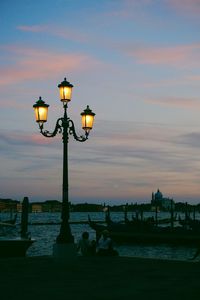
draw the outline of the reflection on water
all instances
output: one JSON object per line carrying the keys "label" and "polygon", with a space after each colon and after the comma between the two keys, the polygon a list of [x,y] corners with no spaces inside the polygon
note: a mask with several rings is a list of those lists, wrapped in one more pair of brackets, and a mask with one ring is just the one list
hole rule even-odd
{"label": "reflection on water", "polygon": [[[115,245],[115,247],[119,252],[119,256],[143,257],[152,258],[179,260],[187,260],[191,258],[195,252],[197,248],[177,247],[172,247],[168,245],[145,246],[137,245]],[[29,256],[52,255],[52,248],[60,229],[60,225],[29,225],[29,232],[31,233],[31,237],[36,239],[36,241],[30,248],[27,253],[28,257]],[[60,213],[33,213],[29,215],[29,222],[60,222]],[[72,233],[74,236],[76,243],[79,239],[83,231],[88,231],[91,239],[95,239],[95,231],[90,228],[88,224],[72,224],[71,227]],[[73,212],[70,216],[70,221],[86,221],[88,217],[88,213],[77,213]],[[105,216],[103,212],[96,213],[89,213],[92,220],[96,221],[100,220],[104,220]],[[111,216],[114,221],[122,221],[125,215],[121,212],[116,213],[112,213]],[[160,218],[165,218],[170,216],[165,213],[160,213]],[[152,216],[152,212],[145,215],[148,216]],[[129,217],[131,220],[131,213]],[[20,230],[20,227],[17,229]]]}

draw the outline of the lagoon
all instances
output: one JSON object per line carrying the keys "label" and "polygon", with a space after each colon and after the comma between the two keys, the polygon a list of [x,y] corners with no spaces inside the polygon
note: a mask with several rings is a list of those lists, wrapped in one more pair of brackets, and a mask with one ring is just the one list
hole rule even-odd
{"label": "lagoon", "polygon": [[[115,244],[115,247],[118,251],[120,256],[133,257],[150,258],[154,258],[174,260],[179,260],[186,261],[191,258],[196,251],[196,248],[181,247],[165,245],[144,246],[142,245],[119,245]],[[52,251],[53,245],[59,232],[60,225],[29,225],[28,229],[32,238],[36,240],[34,244],[31,246],[27,252],[27,256],[41,256],[52,255]],[[59,223],[61,214],[59,213],[29,213],[29,223]],[[105,221],[105,216],[104,212],[71,212],[70,217],[70,222],[83,221],[87,221],[89,213],[92,220],[97,221]],[[88,231],[91,239],[95,239],[96,237],[95,231],[87,224],[71,224],[71,230],[76,242],[79,240],[83,231]],[[124,212],[111,212],[111,217],[113,221],[122,221],[124,218]],[[18,224],[16,230],[14,234],[19,236],[20,228],[20,213],[18,219]],[[165,213],[161,212],[163,213],[159,213],[159,218],[164,218],[169,217],[169,213]],[[145,212],[144,217],[154,216],[154,213],[152,212]],[[129,212],[128,214],[128,218],[131,219],[133,213]],[[200,220],[200,216],[198,213],[196,218]],[[184,214],[180,216],[184,219]]]}

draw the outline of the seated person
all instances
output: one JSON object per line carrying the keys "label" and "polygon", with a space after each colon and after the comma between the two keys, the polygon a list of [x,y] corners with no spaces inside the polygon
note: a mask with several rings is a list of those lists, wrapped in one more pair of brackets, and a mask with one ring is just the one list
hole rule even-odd
{"label": "seated person", "polygon": [[95,247],[96,249],[95,241],[90,241],[89,238],[89,233],[87,232],[83,232],[82,237],[79,241],[77,247],[77,251],[80,251],[83,256],[87,256],[94,255],[96,250]]}
{"label": "seated person", "polygon": [[100,238],[97,243],[97,255],[102,256],[114,256],[118,255],[118,253],[117,251],[113,249],[113,243],[109,235],[109,234],[108,230],[104,230]]}

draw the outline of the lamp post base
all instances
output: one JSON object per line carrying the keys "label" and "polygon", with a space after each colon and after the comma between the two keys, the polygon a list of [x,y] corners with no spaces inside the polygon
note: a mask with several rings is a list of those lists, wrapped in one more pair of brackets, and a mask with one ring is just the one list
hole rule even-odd
{"label": "lamp post base", "polygon": [[77,256],[76,244],[72,243],[55,243],[53,246],[53,257],[55,262],[58,263],[63,263],[61,264],[67,263],[71,263],[76,260]]}
{"label": "lamp post base", "polygon": [[59,244],[74,243],[74,237],[70,234],[67,235],[61,234],[59,235],[58,235],[56,239],[56,243]]}
{"label": "lamp post base", "polygon": [[56,239],[56,242],[59,244],[74,243],[74,238],[71,232],[71,231],[68,220],[63,220],[61,223],[60,232]]}

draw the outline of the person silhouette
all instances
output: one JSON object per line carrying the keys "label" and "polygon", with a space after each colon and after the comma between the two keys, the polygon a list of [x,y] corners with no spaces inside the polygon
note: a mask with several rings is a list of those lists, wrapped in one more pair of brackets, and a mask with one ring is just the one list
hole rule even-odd
{"label": "person silhouette", "polygon": [[102,230],[102,234],[97,243],[97,255],[102,256],[114,256],[118,255],[118,253],[117,251],[113,249],[113,242],[111,238],[108,230],[104,230],[103,232]]}
{"label": "person silhouette", "polygon": [[89,238],[89,233],[86,231],[82,233],[82,237],[79,241],[77,246],[77,250],[78,252],[80,251],[83,256],[86,256],[95,255],[96,249],[96,244],[94,240],[90,241]]}

